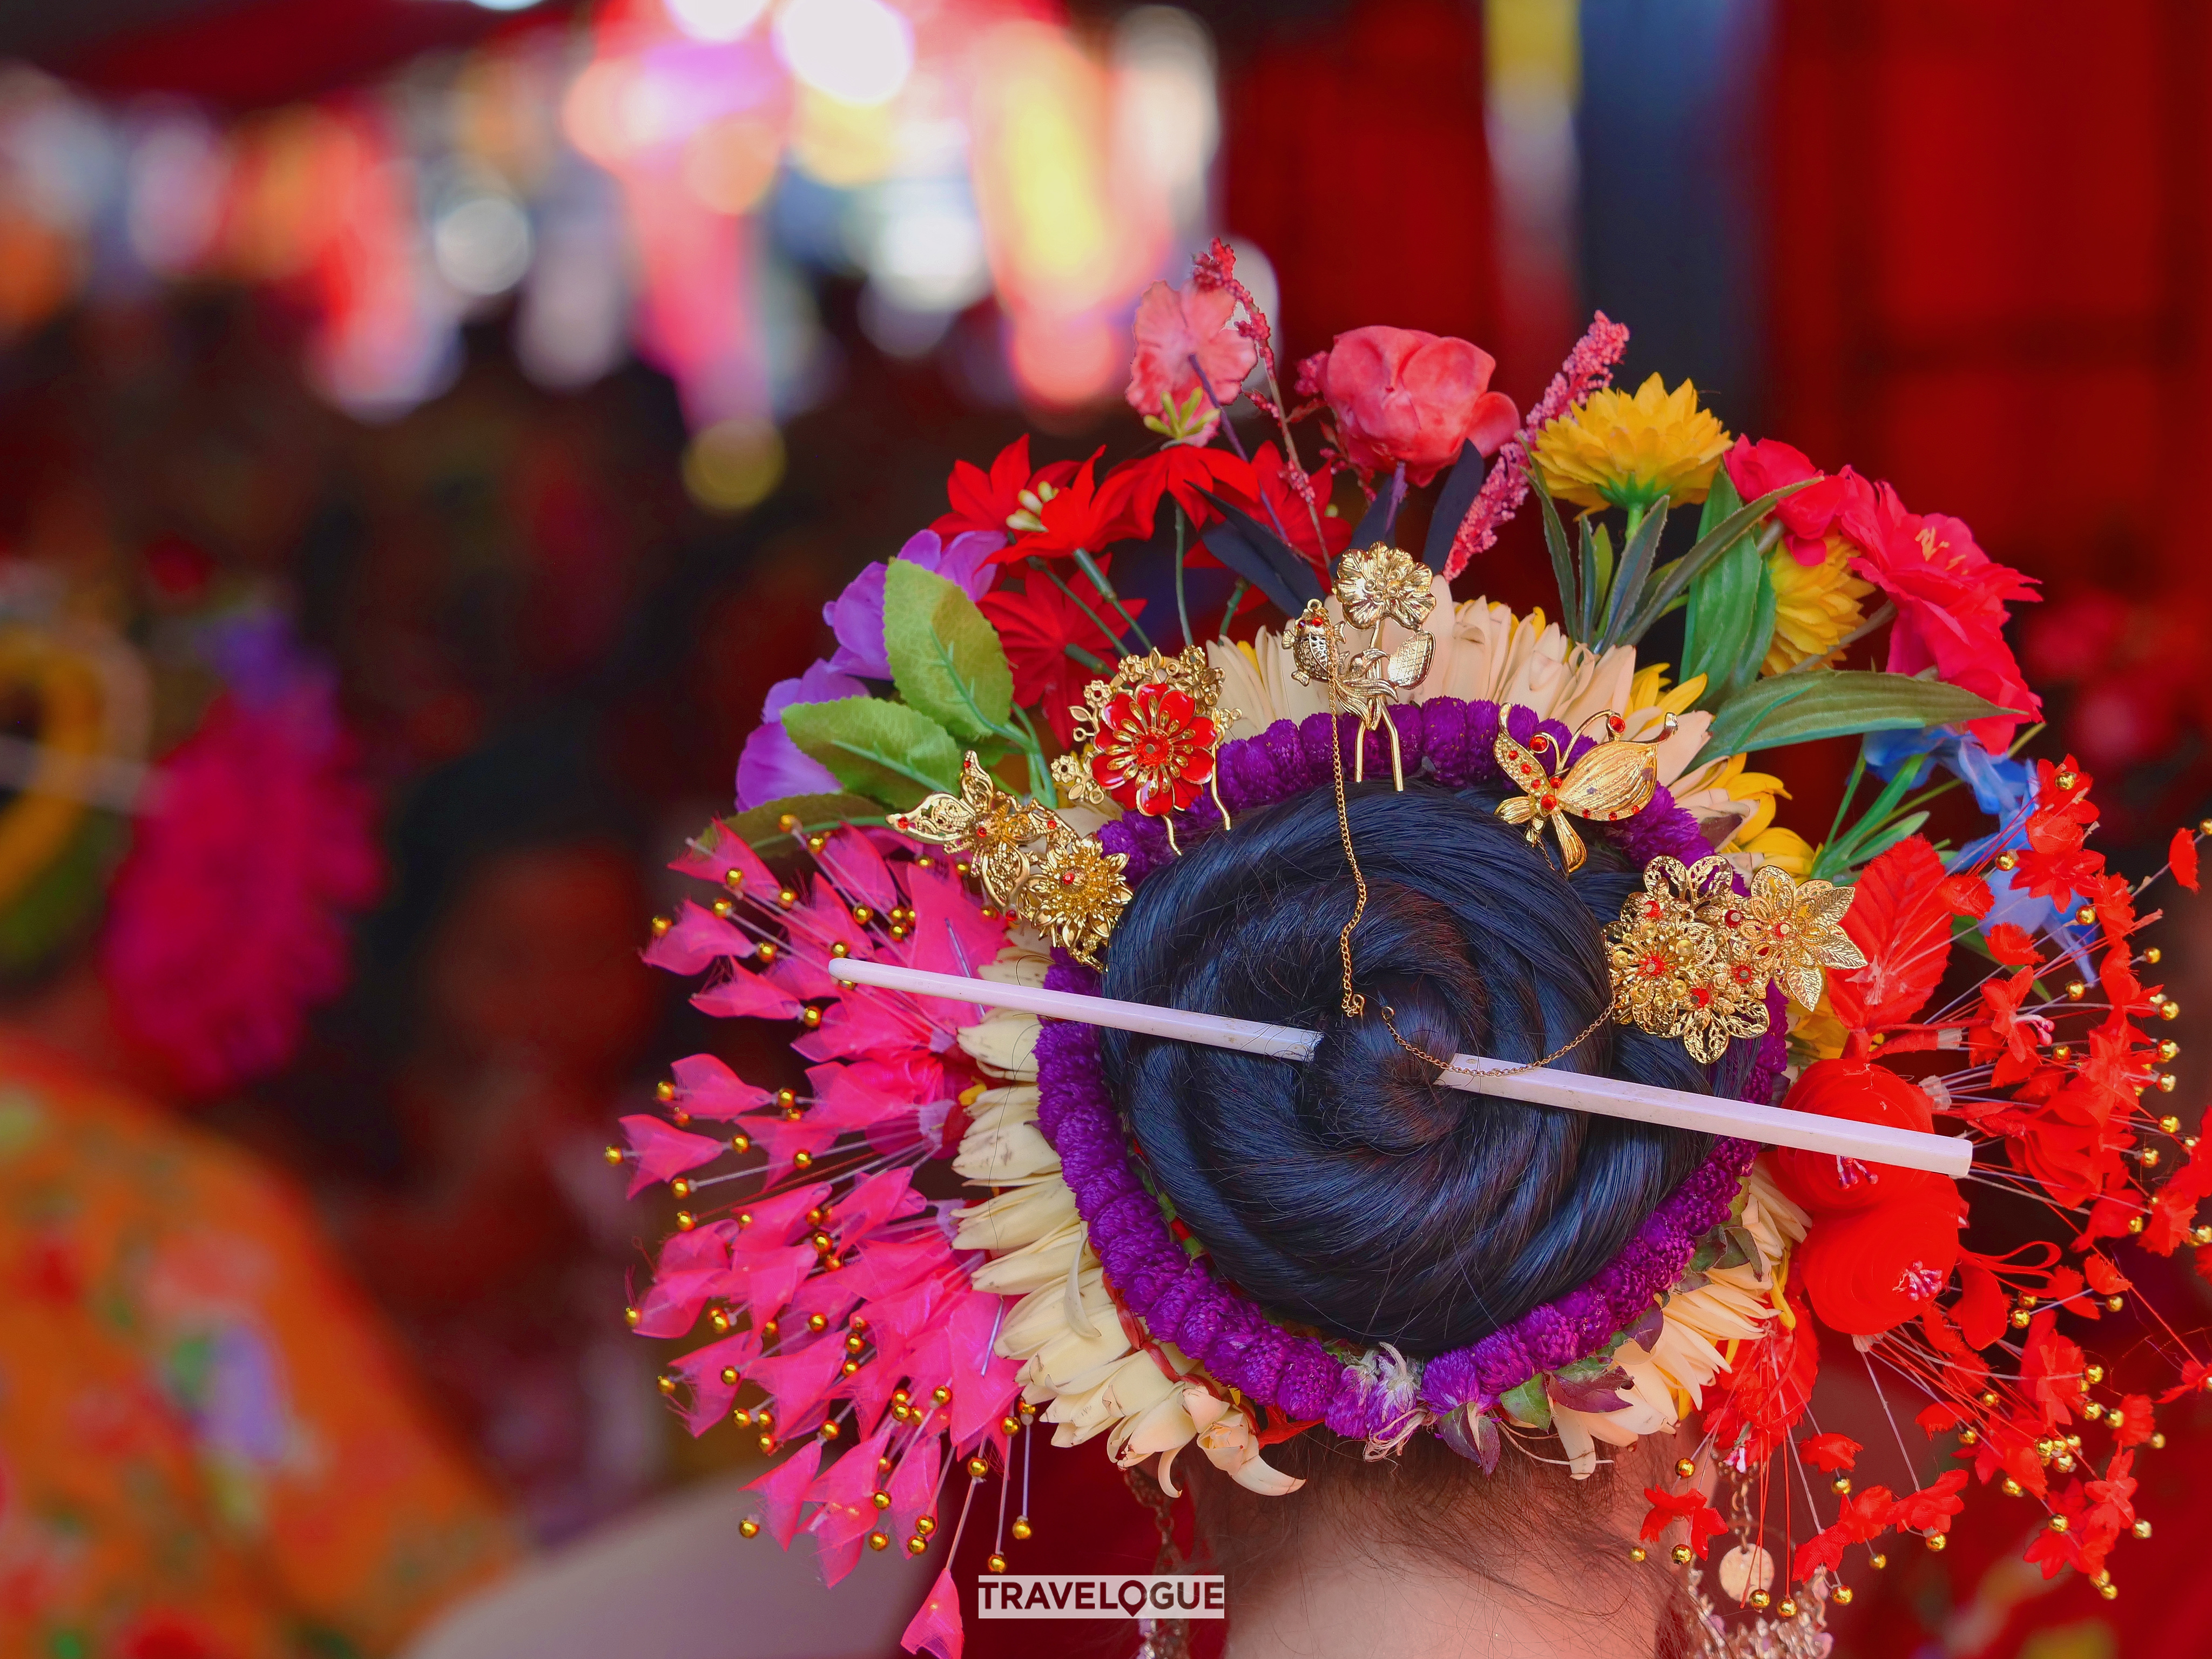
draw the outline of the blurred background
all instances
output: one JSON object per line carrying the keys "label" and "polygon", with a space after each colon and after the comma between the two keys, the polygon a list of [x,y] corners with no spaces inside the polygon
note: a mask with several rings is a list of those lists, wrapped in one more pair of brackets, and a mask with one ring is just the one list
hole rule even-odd
{"label": "blurred background", "polygon": [[[2179,479],[2204,475],[2209,13],[2185,0],[1194,0],[1182,7],[982,0],[0,0],[0,972],[9,990],[0,1054],[0,1377],[110,1377],[42,1407],[54,1437],[0,1476],[0,1651],[70,1659],[501,1651],[493,1635],[419,1635],[459,1592],[597,1547],[591,1613],[652,1618],[599,1540],[665,1565],[728,1516],[680,1504],[747,1465],[741,1436],[689,1437],[655,1393],[656,1346],[622,1330],[624,1284],[668,1218],[625,1200],[599,1149],[705,1024],[635,958],[669,853],[732,799],[732,769],[770,690],[823,653],[822,604],[943,511],[946,474],[1031,430],[1040,459],[1150,442],[1121,398],[1136,295],[1221,234],[1297,357],[1369,322],[1472,338],[1526,409],[1597,307],[1634,330],[1624,380],[1690,375],[1728,425],[1889,480],[2045,584],[2016,641],[2053,717],[2035,752],[2074,752],[2097,775],[2115,844],[2158,843],[2207,796],[2211,589]],[[1964,1547],[1898,1569],[1840,1650],[2096,1659],[2198,1627],[2185,1568],[2117,1608]],[[92,1594],[208,1547],[195,1503],[283,1545],[265,1620]],[[222,1052],[194,1054],[161,1015],[229,994],[187,941],[191,925],[257,929],[285,995],[239,995]],[[698,1656],[888,1651],[874,1627],[839,1632],[760,1578],[751,1629],[699,1638]],[[185,1191],[250,1239],[197,1254],[133,1249],[133,1227]],[[1461,593],[1542,605],[1549,575],[1522,523],[1464,576]],[[73,721],[110,771],[79,776],[67,819],[34,813],[37,753]],[[101,1543],[101,1505],[129,1504],[149,1534],[122,1552]],[[182,1407],[170,1441],[132,1425],[147,1389]],[[114,1345],[122,1328],[161,1332],[151,1382]],[[146,1483],[103,1495],[84,1468],[120,1456]],[[194,807],[144,830],[149,780]],[[1782,817],[1814,834],[1833,805],[1805,793]],[[64,1222],[115,1217],[95,1260]]]}

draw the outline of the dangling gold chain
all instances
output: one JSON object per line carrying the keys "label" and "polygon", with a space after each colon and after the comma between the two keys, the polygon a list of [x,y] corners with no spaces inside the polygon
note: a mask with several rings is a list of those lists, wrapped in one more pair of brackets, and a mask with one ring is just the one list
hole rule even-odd
{"label": "dangling gold chain", "polygon": [[[1364,995],[1355,989],[1351,939],[1368,903],[1369,890],[1356,855],[1349,820],[1339,723],[1334,684],[1328,686],[1334,788],[1341,842],[1355,885],[1356,901],[1352,915],[1340,933],[1343,1012],[1349,1018],[1359,1017],[1367,1004]],[[1538,1060],[1486,1075],[1508,1076],[1542,1068],[1578,1047],[1613,1016],[1609,1005],[1589,1025],[1560,1048]],[[1451,1069],[1451,1062],[1427,1052],[1402,1036],[1395,1025],[1395,1010],[1387,1005],[1377,1005],[1386,1029],[1400,1048],[1443,1072]]]}

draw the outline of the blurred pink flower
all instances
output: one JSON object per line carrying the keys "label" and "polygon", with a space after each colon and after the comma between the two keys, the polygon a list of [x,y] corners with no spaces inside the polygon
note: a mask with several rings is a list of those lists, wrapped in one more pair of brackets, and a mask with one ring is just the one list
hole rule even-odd
{"label": "blurred pink flower", "polygon": [[1218,419],[1218,408],[1232,403],[1256,361],[1256,347],[1231,327],[1237,301],[1226,288],[1200,289],[1194,282],[1178,289],[1156,281],[1141,297],[1133,324],[1136,345],[1126,398],[1150,425],[1174,438],[1201,442],[1212,435]]}
{"label": "blurred pink flower", "polygon": [[384,877],[370,794],[356,776],[352,747],[338,720],[334,690],[324,676],[306,675],[258,703],[226,694],[159,769],[154,805],[136,824],[131,853],[114,877],[99,964],[127,1032],[166,1060],[183,1089],[214,1095],[283,1068],[299,1048],[308,1010],[341,991],[349,970],[350,916],[376,899]]}
{"label": "blurred pink flower", "polygon": [[1318,376],[1319,390],[1335,416],[1339,445],[1346,460],[1363,474],[1406,466],[1409,483],[1424,484],[1457,459],[1464,443],[1471,441],[1485,457],[1494,456],[1520,424],[1513,401],[1488,389],[1495,360],[1468,341],[1415,331],[1370,325],[1338,336]]}

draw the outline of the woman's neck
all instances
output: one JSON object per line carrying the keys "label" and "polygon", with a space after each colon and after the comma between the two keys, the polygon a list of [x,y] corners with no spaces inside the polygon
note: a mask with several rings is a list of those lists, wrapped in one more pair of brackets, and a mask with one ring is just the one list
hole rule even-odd
{"label": "woman's neck", "polygon": [[1339,1659],[1339,1656],[1382,1656],[1388,1659],[1650,1659],[1662,1649],[1663,1598],[1633,1594],[1613,1574],[1584,1580],[1542,1571],[1528,1557],[1498,1569],[1510,1588],[1425,1559],[1407,1558],[1389,1567],[1377,1565],[1373,1549],[1364,1547],[1281,1564],[1252,1595],[1232,1598],[1226,1659]]}

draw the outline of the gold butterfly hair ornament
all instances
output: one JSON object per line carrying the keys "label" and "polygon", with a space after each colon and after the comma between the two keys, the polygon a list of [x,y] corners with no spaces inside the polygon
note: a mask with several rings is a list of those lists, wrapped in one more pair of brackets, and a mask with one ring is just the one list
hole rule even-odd
{"label": "gold butterfly hair ornament", "polygon": [[[1595,822],[1618,822],[1636,814],[1651,801],[1656,787],[1656,740],[1626,740],[1625,717],[1607,709],[1583,722],[1583,729],[1598,720],[1605,722],[1606,736],[1564,771],[1553,771],[1553,765],[1565,757],[1548,732],[1538,732],[1526,748],[1502,730],[1494,742],[1494,755],[1506,778],[1522,793],[1501,803],[1496,814],[1510,823],[1527,823],[1528,844],[1539,847],[1547,824],[1556,836],[1566,873],[1577,870],[1587,857],[1584,844],[1569,820],[1571,816]],[[1677,729],[1676,717],[1668,714],[1659,735],[1662,739]]]}

